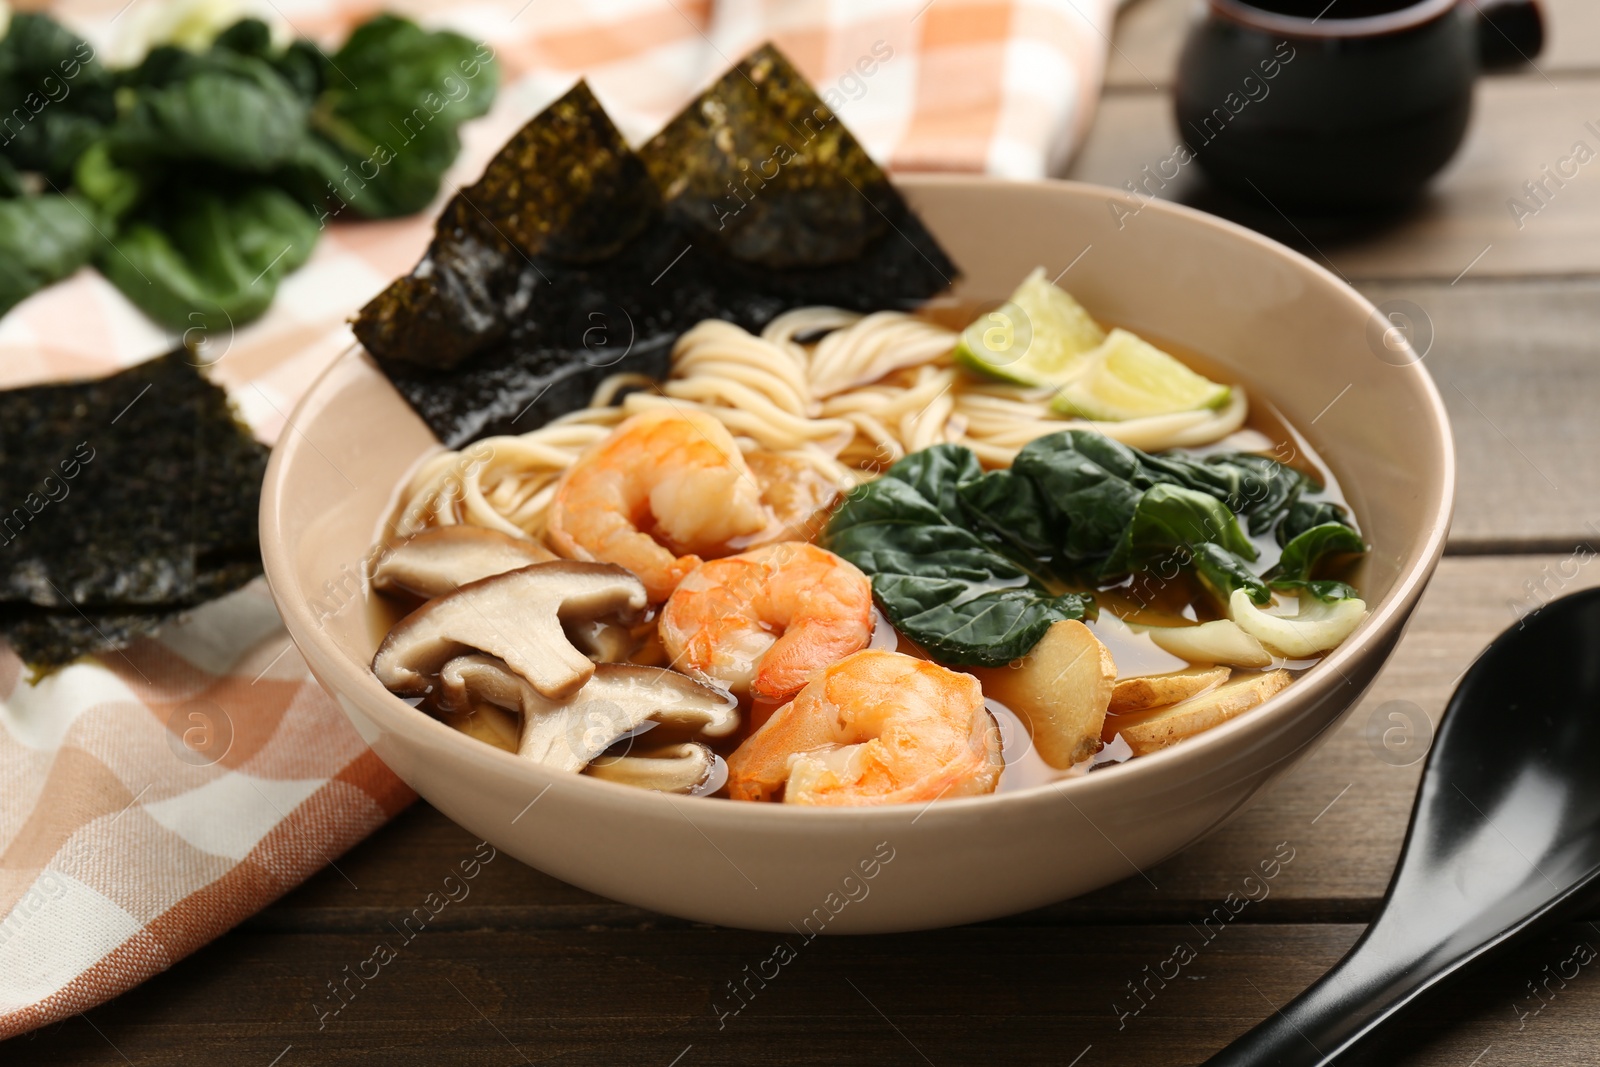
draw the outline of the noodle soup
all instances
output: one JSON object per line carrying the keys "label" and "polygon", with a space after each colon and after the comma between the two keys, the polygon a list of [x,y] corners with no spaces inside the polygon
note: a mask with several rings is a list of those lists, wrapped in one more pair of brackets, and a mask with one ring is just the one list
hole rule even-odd
{"label": "noodle soup", "polygon": [[[589,404],[534,431],[427,456],[399,492],[374,575],[374,626],[387,636],[373,666],[386,685],[462,731],[533,760],[647,788],[752,801],[829,805],[910,803],[1014,789],[1100,769],[1173,744],[1260,705],[1342,640],[1366,614],[1352,584],[1365,548],[1330,470],[1273,408],[1194,354],[1095,323],[1067,295],[1031,279],[1000,308],[944,303],[915,314],[801,308],[776,317],[758,336],[724,321],[706,320],[679,337],[665,381],[621,373],[601,382]],[[996,361],[984,317],[1020,316],[1032,284],[1034,347],[1023,361]],[[1075,315],[1085,349],[1042,353],[1039,329]]]}

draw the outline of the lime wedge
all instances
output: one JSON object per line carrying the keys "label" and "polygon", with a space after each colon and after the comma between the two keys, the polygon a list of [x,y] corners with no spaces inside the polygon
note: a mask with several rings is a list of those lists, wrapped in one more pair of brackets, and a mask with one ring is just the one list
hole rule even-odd
{"label": "lime wedge", "polygon": [[1105,341],[1105,332],[1073,297],[1047,280],[1043,268],[1038,268],[1025,279],[1004,305],[979,317],[962,334],[954,353],[957,363],[979,373],[1025,385],[1056,386],[1070,379],[1082,369],[1082,357]]}
{"label": "lime wedge", "polygon": [[1222,407],[1230,398],[1230,389],[1198,374],[1176,359],[1126,330],[1115,329],[1098,349],[1084,357],[1084,371],[1061,387],[1051,406],[1055,412],[1100,421],[1122,421],[1143,417]]}

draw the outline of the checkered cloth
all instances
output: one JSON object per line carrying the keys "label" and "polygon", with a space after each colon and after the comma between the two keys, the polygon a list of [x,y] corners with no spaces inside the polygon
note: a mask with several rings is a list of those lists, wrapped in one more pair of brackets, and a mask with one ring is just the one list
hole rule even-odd
{"label": "checkered cloth", "polygon": [[[76,664],[30,686],[15,655],[0,648],[0,1039],[93,1007],[161,970],[291,889],[403,808],[413,797],[361,742],[332,701],[311,681],[259,581],[119,654]],[[465,150],[446,191],[472,178],[516,127],[583,75],[628,136],[642,141],[730,63],[770,38],[795,61],[875,156],[895,168],[976,171],[1029,179],[1060,170],[1091,118],[1111,22],[1110,0],[467,0],[454,6],[404,2],[395,9],[428,24],[447,24],[493,46],[505,79],[494,111],[465,130]],[[212,377],[225,386],[262,440],[273,441],[298,398],[326,364],[353,341],[345,321],[390,279],[414,265],[431,233],[431,212],[411,219],[333,226],[307,266],[285,280],[267,317],[227,338],[211,337]],[[174,345],[94,271],[86,271],[23,302],[0,322],[0,387],[103,374],[167,351]],[[110,58],[127,49],[127,38],[171,15],[157,0],[66,0],[52,9]],[[276,0],[262,10],[300,35],[334,44],[372,8],[370,0]]]}

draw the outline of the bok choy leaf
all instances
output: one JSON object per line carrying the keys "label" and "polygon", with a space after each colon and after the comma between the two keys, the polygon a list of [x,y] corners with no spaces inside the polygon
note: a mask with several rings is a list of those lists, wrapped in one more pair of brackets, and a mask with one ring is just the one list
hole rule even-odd
{"label": "bok choy leaf", "polygon": [[[1331,560],[1366,551],[1340,506],[1317,497],[1322,488],[1306,475],[1266,456],[1240,453],[1197,457],[1181,454],[1149,455],[1093,432],[1072,430],[1038,439],[1023,448],[1010,470],[983,472],[972,451],[944,444],[907,457],[845,500],[827,530],[827,545],[870,575],[879,605],[900,630],[940,661],[959,666],[1001,664],[1026,653],[1054,620],[1080,617],[1093,603],[1087,593],[1056,593],[1048,583],[1118,585],[1126,596],[1139,596],[1152,578],[1159,584],[1188,571],[1226,612],[1241,592],[1252,605],[1270,605],[1273,590],[1306,591],[1323,601],[1355,596],[1344,583],[1311,577]],[[1260,555],[1244,528],[1259,537],[1275,533],[1285,545],[1280,561],[1264,576],[1250,566]]]}
{"label": "bok choy leaf", "polygon": [[100,238],[86,205],[64,196],[46,194],[0,200],[0,315],[38,289],[68,276],[87,263],[100,243]]}
{"label": "bok choy leaf", "polygon": [[826,546],[870,575],[878,605],[900,631],[942,663],[965,666],[998,666],[1023,656],[1055,621],[1082,618],[1092,601],[1081,594],[1051,594],[1037,578],[967,527],[957,493],[962,482],[982,476],[973,453],[956,445],[939,445],[900,460],[879,479],[854,491],[835,514],[826,532]]}

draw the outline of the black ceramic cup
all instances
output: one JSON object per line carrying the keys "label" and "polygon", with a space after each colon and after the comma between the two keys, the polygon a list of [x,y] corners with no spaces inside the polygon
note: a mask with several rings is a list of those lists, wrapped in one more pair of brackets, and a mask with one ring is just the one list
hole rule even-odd
{"label": "black ceramic cup", "polygon": [[1330,213],[1395,207],[1413,198],[1459,149],[1471,115],[1474,81],[1482,68],[1531,60],[1543,44],[1543,22],[1534,0],[1201,0],[1178,65],[1175,105],[1179,133],[1208,177],[1235,194],[1279,207]]}

